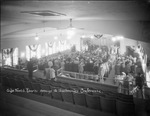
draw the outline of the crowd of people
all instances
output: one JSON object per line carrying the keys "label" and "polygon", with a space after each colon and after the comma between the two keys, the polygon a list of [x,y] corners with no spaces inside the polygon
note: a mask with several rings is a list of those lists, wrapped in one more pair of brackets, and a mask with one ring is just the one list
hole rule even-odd
{"label": "crowd of people", "polygon": [[79,51],[73,52],[66,54],[58,54],[58,56],[53,58],[48,57],[42,58],[44,59],[39,60],[38,65],[39,70],[44,70],[49,67],[48,64],[50,62],[52,62],[53,65],[51,66],[55,71],[55,75],[58,69],[60,69],[66,71],[74,72],[79,73],[84,73],[88,74],[99,75],[99,79],[100,78],[108,77],[108,75],[110,71],[112,68],[112,63],[113,63],[115,59],[114,57],[115,55],[110,53],[107,46],[99,48],[96,49],[91,51],[91,50],[84,51],[80,52]]}
{"label": "crowd of people", "polygon": [[[118,46],[109,47],[107,46],[102,46],[95,49],[83,51],[77,51],[65,53],[58,53],[55,57],[49,56],[40,59],[36,61],[37,66],[38,64],[38,69],[43,71],[46,78],[49,79],[54,79],[57,75],[57,70],[61,68],[61,73],[63,73],[63,71],[68,71],[78,73],[83,73],[87,74],[98,75],[99,79],[99,81],[101,80],[105,80],[105,77],[109,77],[108,76],[112,68],[114,67],[115,71],[115,77],[114,82],[119,84],[120,89],[121,87],[120,92],[126,94],[132,94],[134,93],[133,89],[137,88],[136,90],[140,89],[142,94],[142,90],[145,80],[144,74],[141,63],[141,58],[143,54],[141,53],[139,45],[136,49],[136,47],[130,47],[133,49],[133,53],[129,53],[124,55],[120,55],[119,52]],[[27,64],[27,69],[30,70],[31,66]],[[33,76],[32,75],[31,71],[29,71],[29,77]],[[28,64],[29,64],[33,61],[31,60]]]}
{"label": "crowd of people", "polygon": [[129,54],[126,54],[126,56],[121,56],[121,55],[117,57],[116,63],[115,66],[115,82],[118,82],[118,84],[120,88],[120,92],[124,93],[125,94],[132,94],[136,93],[137,94],[136,96],[140,94],[138,94],[139,92],[141,93],[141,97],[144,98],[143,87],[145,83],[146,79],[145,81],[145,74],[144,74],[142,65],[141,61],[144,54],[140,51],[140,47],[138,45],[136,49],[134,46],[133,52]]}

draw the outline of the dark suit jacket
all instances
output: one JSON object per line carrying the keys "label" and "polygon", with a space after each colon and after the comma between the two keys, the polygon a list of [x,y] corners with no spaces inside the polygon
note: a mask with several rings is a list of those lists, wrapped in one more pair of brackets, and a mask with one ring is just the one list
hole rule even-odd
{"label": "dark suit jacket", "polygon": [[29,61],[27,65],[28,72],[29,71],[33,71],[33,62],[31,61]]}

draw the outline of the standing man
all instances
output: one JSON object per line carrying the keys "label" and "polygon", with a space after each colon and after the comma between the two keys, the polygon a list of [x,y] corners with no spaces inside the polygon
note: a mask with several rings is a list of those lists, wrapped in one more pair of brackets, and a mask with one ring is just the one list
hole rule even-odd
{"label": "standing man", "polygon": [[54,62],[50,61],[48,63],[48,68],[45,68],[44,75],[45,76],[47,80],[52,80],[50,79],[54,80],[56,76],[55,75],[55,70],[51,67],[53,67],[53,63]]}
{"label": "standing man", "polygon": [[101,64],[99,67],[98,71],[99,81],[103,83],[104,83],[104,77],[105,71],[104,64]]}
{"label": "standing man", "polygon": [[140,73],[139,72],[135,78],[136,86],[138,87],[139,91],[137,91],[137,96],[138,98],[140,94],[143,99],[144,97],[143,87],[144,83],[144,75]]}
{"label": "standing man", "polygon": [[83,73],[84,71],[84,66],[85,66],[83,61],[82,60],[79,64],[79,73]]}
{"label": "standing man", "polygon": [[33,75],[33,62],[31,58],[29,62],[28,60],[27,66],[28,74],[29,79],[32,79]]}
{"label": "standing man", "polygon": [[127,95],[129,95],[129,79],[128,74],[124,77],[123,82],[123,93]]}

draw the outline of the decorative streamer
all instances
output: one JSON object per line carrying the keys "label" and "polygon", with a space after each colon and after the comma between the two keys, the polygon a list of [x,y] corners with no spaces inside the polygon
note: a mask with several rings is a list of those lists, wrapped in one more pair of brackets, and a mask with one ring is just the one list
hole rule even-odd
{"label": "decorative streamer", "polygon": [[99,39],[104,35],[96,34],[98,35],[93,35],[98,39]]}
{"label": "decorative streamer", "polygon": [[53,43],[51,42],[46,43],[48,44],[48,47],[52,48],[53,47]]}
{"label": "decorative streamer", "polygon": [[29,45],[30,50],[34,52],[36,52],[39,45]]}
{"label": "decorative streamer", "polygon": [[11,48],[6,48],[8,49],[3,49],[4,58],[8,58],[11,52]]}
{"label": "decorative streamer", "polygon": [[65,42],[66,41],[61,40],[60,39],[60,42],[63,46]]}
{"label": "decorative streamer", "polygon": [[10,48],[10,54],[13,56],[15,49],[14,48]]}
{"label": "decorative streamer", "polygon": [[5,63],[3,64],[13,66],[15,61],[14,59],[15,49],[16,48],[6,48],[8,49],[4,49],[2,50],[3,56],[4,61],[5,59]]}

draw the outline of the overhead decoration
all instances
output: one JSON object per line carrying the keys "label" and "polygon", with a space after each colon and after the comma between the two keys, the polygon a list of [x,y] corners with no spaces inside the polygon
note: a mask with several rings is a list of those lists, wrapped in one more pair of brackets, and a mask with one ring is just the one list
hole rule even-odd
{"label": "overhead decoration", "polygon": [[45,43],[46,47],[46,56],[54,53],[54,48],[55,50],[54,46],[55,48],[55,42],[47,42]]}
{"label": "overhead decoration", "polygon": [[3,57],[6,58],[8,57],[10,52],[10,48],[6,49],[3,49]]}
{"label": "overhead decoration", "polygon": [[[17,65],[17,63],[16,63],[18,59],[18,55],[15,54],[18,54],[18,48],[7,48],[8,49],[3,49],[2,52],[4,63],[4,65],[9,65],[10,66]],[[17,49],[17,51],[15,50]],[[14,51],[15,51],[15,52],[14,53]],[[15,62],[15,63],[14,64],[14,62]]]}
{"label": "overhead decoration", "polygon": [[52,42],[48,42],[47,45],[48,43],[48,47],[52,48],[54,43]]}
{"label": "overhead decoration", "polygon": [[[86,49],[91,50],[98,48],[96,47],[100,47],[100,48],[104,46],[106,47],[107,45],[108,48],[112,45],[116,44],[116,42],[112,42],[110,36],[109,35],[99,34],[94,34],[93,36],[87,37],[89,36],[84,36],[83,38],[83,35],[80,39],[82,40],[80,40],[81,44],[80,42],[81,48],[80,46],[81,50],[85,51],[84,50]],[[119,47],[119,44],[118,45]]]}
{"label": "overhead decoration", "polygon": [[3,57],[7,58],[8,57],[13,55],[14,49],[15,48],[6,48],[8,49],[3,49]]}
{"label": "overhead decoration", "polygon": [[63,46],[65,43],[65,41],[61,40],[60,41],[60,42]]}
{"label": "overhead decoration", "polygon": [[33,45],[29,45],[30,50],[34,52],[36,52],[38,47],[38,45],[34,45],[36,44]]}
{"label": "overhead decoration", "polygon": [[102,33],[101,35],[99,34],[93,36],[96,37],[98,39],[100,39],[103,35]]}

